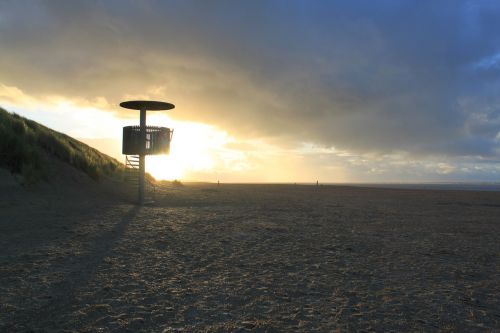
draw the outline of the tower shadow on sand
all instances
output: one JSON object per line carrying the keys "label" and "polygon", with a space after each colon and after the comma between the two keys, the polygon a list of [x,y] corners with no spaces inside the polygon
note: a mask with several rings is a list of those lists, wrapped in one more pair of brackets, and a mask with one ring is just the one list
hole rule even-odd
{"label": "tower shadow on sand", "polygon": [[59,326],[54,314],[60,319],[73,310],[77,302],[78,292],[88,284],[99,271],[99,268],[104,261],[113,251],[116,244],[124,235],[128,227],[134,220],[137,214],[141,210],[141,206],[133,206],[125,213],[113,229],[103,233],[98,237],[94,239],[91,245],[87,247],[86,253],[77,257],[70,255],[57,264],[63,267],[67,267],[68,272],[65,277],[61,282],[51,285],[47,292],[49,299],[48,303],[41,308],[18,312],[14,316],[10,321],[20,324],[35,316],[39,318],[46,318],[46,323],[40,322],[38,326],[43,327]]}

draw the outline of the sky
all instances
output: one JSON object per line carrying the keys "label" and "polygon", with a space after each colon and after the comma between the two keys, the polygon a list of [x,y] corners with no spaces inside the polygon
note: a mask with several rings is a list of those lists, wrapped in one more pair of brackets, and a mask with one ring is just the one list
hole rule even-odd
{"label": "sky", "polygon": [[0,0],[0,106],[38,121],[75,137],[121,160],[121,127],[138,123],[138,113],[118,107],[121,100],[150,99],[172,102],[177,107],[170,111],[148,115],[148,124],[174,127],[171,155],[147,159],[148,170],[158,178],[208,181],[247,182],[402,182],[500,181],[500,2],[483,0],[343,1],[270,0],[86,1],[48,1]]}

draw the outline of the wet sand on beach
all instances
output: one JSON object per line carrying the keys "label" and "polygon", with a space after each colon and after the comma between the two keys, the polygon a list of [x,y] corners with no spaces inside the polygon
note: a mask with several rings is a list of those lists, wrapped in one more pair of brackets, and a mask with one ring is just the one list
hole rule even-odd
{"label": "wet sand on beach", "polygon": [[164,187],[158,191],[155,204],[139,207],[121,196],[114,196],[96,187],[50,190],[44,189],[26,190],[12,185],[10,191],[2,191],[0,205],[0,332],[221,332],[440,331],[500,331],[500,192],[407,190],[333,186],[188,184],[181,187]]}

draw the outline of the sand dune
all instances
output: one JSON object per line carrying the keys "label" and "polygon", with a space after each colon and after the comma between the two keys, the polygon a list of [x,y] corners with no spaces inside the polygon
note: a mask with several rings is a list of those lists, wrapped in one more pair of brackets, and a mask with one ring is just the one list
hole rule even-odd
{"label": "sand dune", "polygon": [[392,189],[374,189],[330,186],[244,185],[194,185],[160,189],[155,205],[141,207],[89,185],[77,192],[70,188],[53,191],[20,189],[11,184],[10,192],[2,191],[0,233],[0,331],[157,332],[313,332],[346,331],[500,331],[500,192],[427,191]]}

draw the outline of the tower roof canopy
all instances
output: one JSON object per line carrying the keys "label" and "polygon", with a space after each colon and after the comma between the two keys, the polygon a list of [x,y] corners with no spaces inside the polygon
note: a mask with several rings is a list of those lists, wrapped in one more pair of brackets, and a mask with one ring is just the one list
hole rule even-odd
{"label": "tower roof canopy", "polygon": [[137,100],[133,100],[135,101],[128,101],[120,103],[120,106],[124,108],[136,110],[146,110],[151,111],[168,110],[172,109],[176,106],[172,104],[167,102],[155,101]]}

